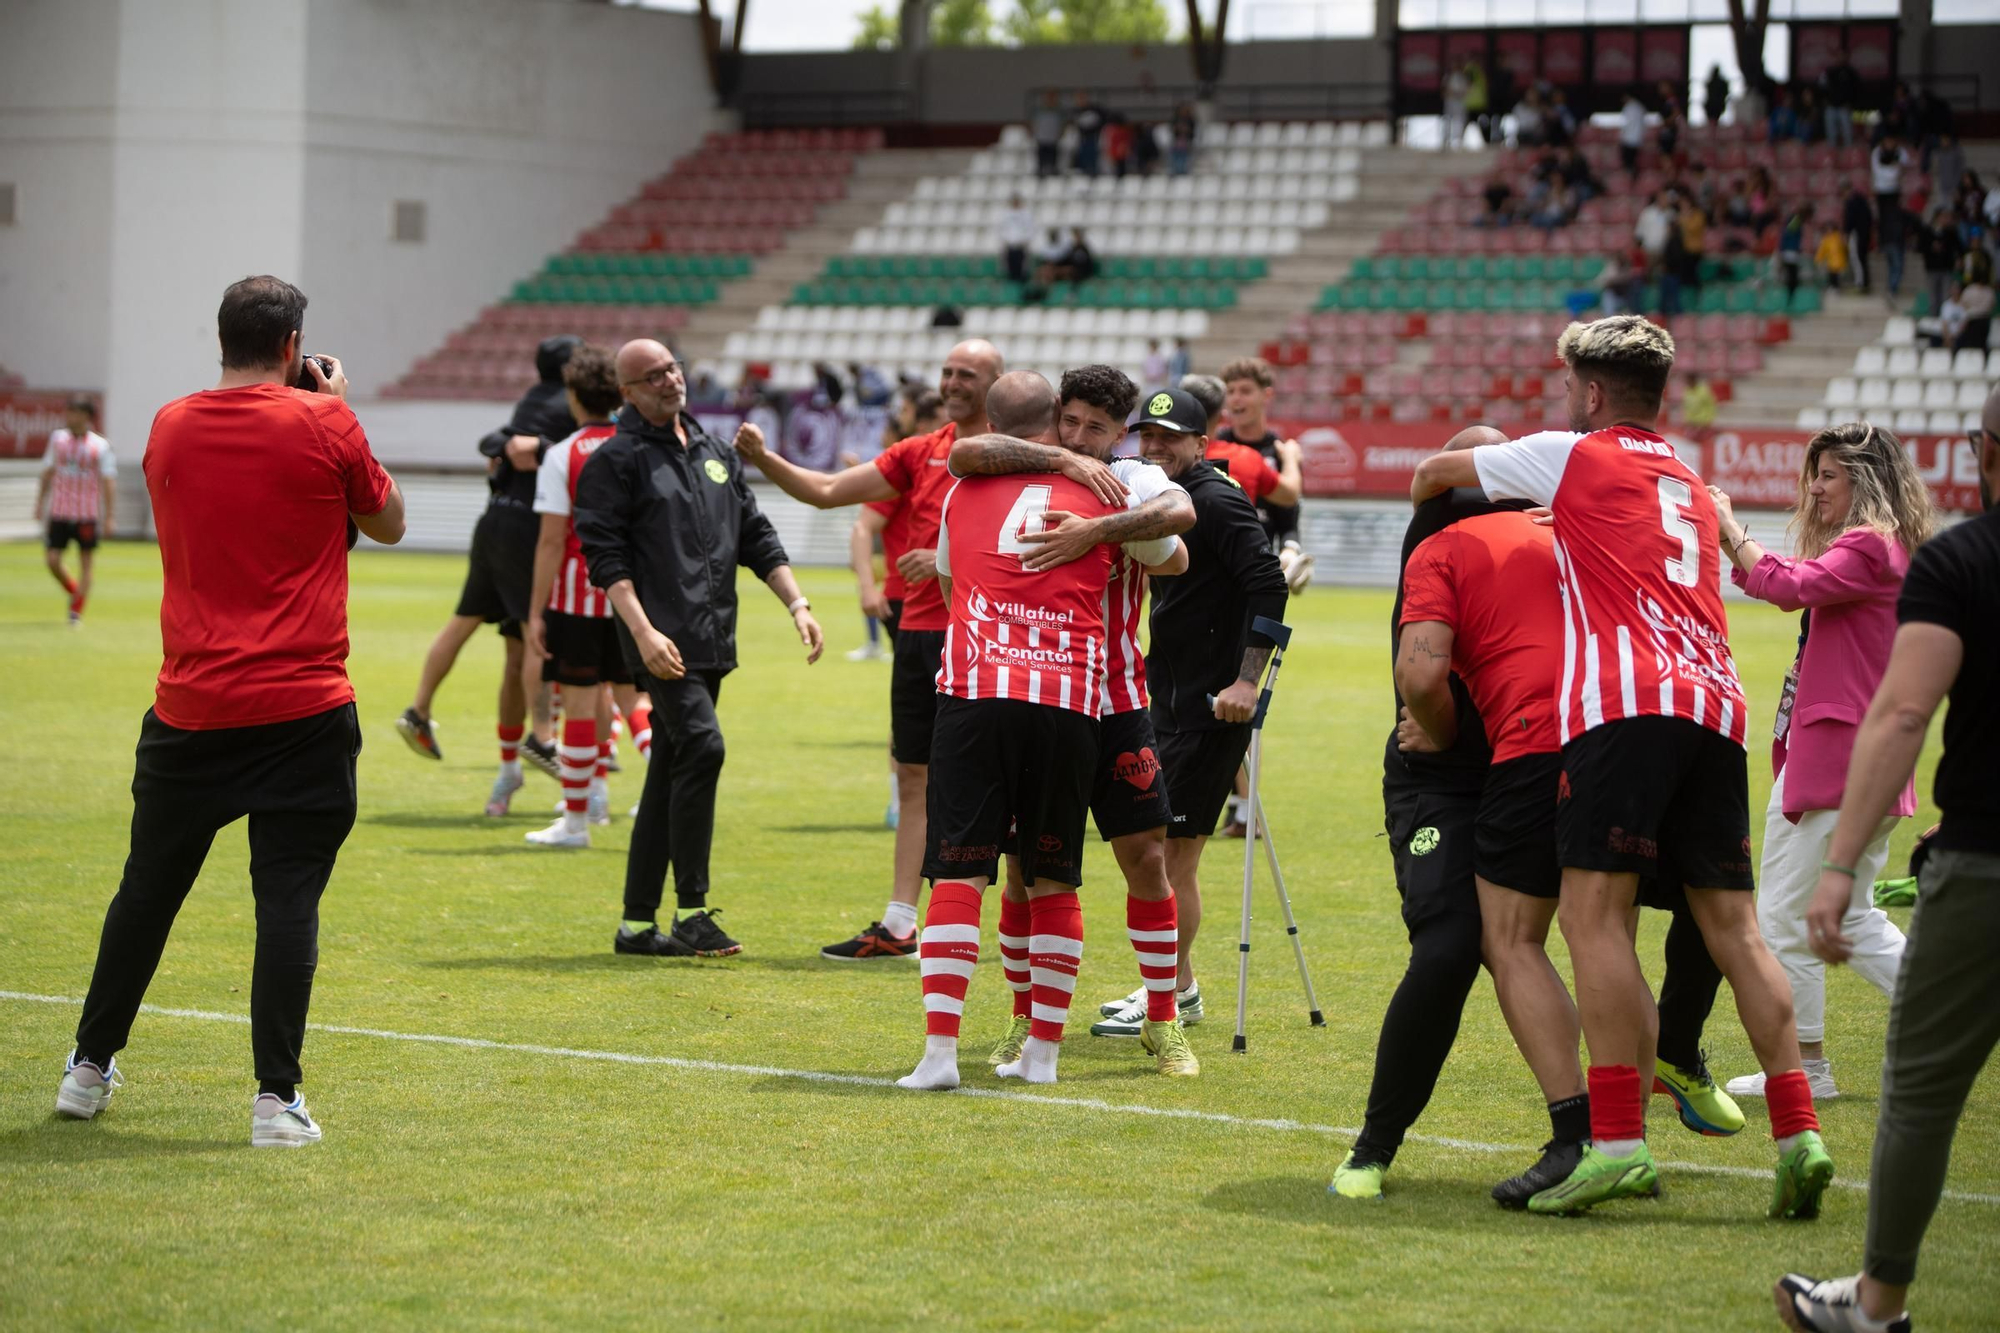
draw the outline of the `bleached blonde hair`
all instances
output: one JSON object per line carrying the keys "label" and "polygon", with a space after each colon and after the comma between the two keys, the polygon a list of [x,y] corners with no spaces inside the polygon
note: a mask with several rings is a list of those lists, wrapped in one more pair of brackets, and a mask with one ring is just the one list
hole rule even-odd
{"label": "bleached blonde hair", "polygon": [[1674,365],[1675,344],[1666,329],[1639,315],[1617,315],[1585,323],[1571,323],[1557,339],[1557,354],[1578,376],[1603,382],[1611,399],[1655,407],[1663,397]]}
{"label": "bleached blonde hair", "polygon": [[[1799,483],[1799,494],[1791,527],[1800,557],[1811,560],[1823,554],[1843,532],[1864,526],[1901,545],[1910,554],[1935,532],[1937,520],[1931,494],[1906,450],[1891,431],[1862,421],[1828,426],[1810,437]],[[1819,522],[1810,489],[1822,463],[1831,459],[1846,472],[1851,488],[1851,506],[1841,526]]]}

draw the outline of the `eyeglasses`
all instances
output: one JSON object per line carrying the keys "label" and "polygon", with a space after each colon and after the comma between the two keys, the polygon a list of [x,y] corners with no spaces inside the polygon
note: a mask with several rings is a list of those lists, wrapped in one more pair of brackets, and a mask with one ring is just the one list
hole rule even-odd
{"label": "eyeglasses", "polygon": [[667,362],[642,376],[635,379],[622,381],[624,385],[643,383],[655,388],[664,387],[670,374],[677,378],[685,379],[686,365],[685,361],[675,360]]}

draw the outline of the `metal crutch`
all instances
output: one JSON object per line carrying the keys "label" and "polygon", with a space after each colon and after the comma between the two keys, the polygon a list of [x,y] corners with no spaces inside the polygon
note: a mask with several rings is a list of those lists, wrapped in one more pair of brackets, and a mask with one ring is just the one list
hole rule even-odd
{"label": "metal crutch", "polygon": [[1246,832],[1236,1022],[1231,1051],[1245,1053],[1249,958],[1256,841],[1262,840],[1271,875],[1294,951],[1312,1026],[1323,1027],[1325,1023],[1308,970],[1297,925],[1261,801],[1260,782],[1262,733],[1291,631],[1288,626],[1264,617],[1254,618],[1251,631],[1272,640],[1273,652],[1251,723],[1253,730],[1248,753],[1249,815]]}

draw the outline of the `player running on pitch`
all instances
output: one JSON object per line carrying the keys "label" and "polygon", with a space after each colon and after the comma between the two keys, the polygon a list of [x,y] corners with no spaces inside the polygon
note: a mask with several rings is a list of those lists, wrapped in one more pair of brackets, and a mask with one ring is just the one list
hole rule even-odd
{"label": "player running on pitch", "polygon": [[[1025,570],[1043,571],[1085,556],[1102,544],[1166,538],[1175,550],[1169,563],[1147,567],[1128,549],[1119,550],[1105,597],[1106,650],[1102,675],[1103,711],[1091,810],[1101,838],[1109,842],[1128,887],[1127,930],[1139,958],[1145,1016],[1137,1035],[1163,1075],[1194,1076],[1200,1068],[1175,1009],[1178,935],[1176,905],[1166,874],[1164,832],[1171,818],[1170,795],[1159,762],[1148,705],[1138,633],[1148,574],[1177,574],[1186,568],[1186,553],[1172,537],[1194,525],[1195,512],[1186,492],[1155,465],[1111,456],[1121,440],[1139,391],[1126,376],[1111,366],[1093,364],[1062,375],[1057,436],[1062,446],[991,436],[960,440],[951,450],[952,471],[962,475],[1055,470],[1065,449],[1104,461],[1131,492],[1133,509],[1092,520],[1052,514],[1054,525],[1020,539],[1038,550],[1023,560]],[[1032,936],[1030,900],[1015,855],[1010,854],[998,928],[1004,969],[1015,1000],[1009,1031],[987,1058],[996,1067],[1018,1060],[1032,1028],[1032,981],[1027,957]]]}
{"label": "player running on pitch", "polygon": [[[944,1090],[959,1085],[957,1046],[964,999],[978,953],[981,894],[996,875],[1003,843],[1013,831],[1030,904],[1031,1031],[1018,1058],[996,1072],[1032,1083],[1052,1083],[1082,950],[1080,885],[1085,816],[1097,762],[1105,592],[1117,550],[1097,544],[1083,557],[1037,573],[1026,562],[1041,549],[1023,540],[1053,514],[1095,519],[1123,508],[1089,485],[1054,472],[970,477],[958,483],[946,501],[940,532],[939,574],[946,581],[952,616],[937,681],[939,695],[929,800],[929,854],[925,870],[934,885],[919,948],[927,1037],[924,1057],[901,1087]],[[987,409],[995,431],[1030,440],[1054,436],[1057,394],[1038,373],[1017,371],[994,382]],[[1114,495],[1124,489],[1102,465],[1088,459],[1084,474]],[[1133,549],[1143,565],[1157,564],[1172,554],[1161,545]]]}
{"label": "player running on pitch", "polygon": [[[115,459],[107,440],[92,429],[96,406],[88,398],[73,398],[66,407],[66,426],[52,431],[47,441],[34,509],[37,523],[47,516],[45,561],[51,573],[68,594],[68,624],[80,627],[84,606],[91,588],[94,554],[101,533],[109,532],[114,511],[116,470]],[[72,540],[79,548],[79,573],[73,581],[63,566],[63,556]]]}
{"label": "player running on pitch", "polygon": [[1527,1207],[1538,1213],[1573,1213],[1610,1200],[1656,1192],[1658,1172],[1644,1140],[1642,1069],[1650,1052],[1650,996],[1627,929],[1642,875],[1682,885],[1704,939],[1736,995],[1738,1011],[1765,1074],[1773,1134],[1780,1152],[1770,1216],[1812,1218],[1833,1175],[1800,1059],[1789,988],[1755,923],[1745,756],[1746,704],[1730,653],[1720,588],[1717,513],[1704,486],[1655,430],[1675,351],[1666,331],[1635,315],[1569,325],[1556,346],[1565,363],[1571,433],[1551,432],[1427,459],[1416,469],[1411,496],[1418,503],[1455,486],[1480,486],[1490,498],[1524,498],[1551,507],[1564,614],[1566,660],[1556,707],[1563,744],[1557,827],[1562,873],[1558,918],[1572,956],[1582,1025],[1593,1061],[1588,1076],[1592,1143],[1568,1179],[1531,1197]]}

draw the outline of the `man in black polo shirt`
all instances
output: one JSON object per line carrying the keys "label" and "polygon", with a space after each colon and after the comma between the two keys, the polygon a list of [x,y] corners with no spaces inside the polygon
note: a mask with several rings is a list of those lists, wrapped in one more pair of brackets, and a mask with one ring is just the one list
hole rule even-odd
{"label": "man in black polo shirt", "polygon": [[[661,956],[728,956],[742,948],[719,927],[706,903],[715,803],[725,747],[714,707],[723,677],[735,668],[736,566],[749,567],[788,608],[811,663],[823,652],[823,634],[791,571],[775,529],[751,495],[735,449],[707,433],[687,410],[683,364],[660,342],[644,338],[624,345],[615,361],[626,408],[617,418],[618,432],[599,446],[578,475],[574,522],[593,586],[604,588],[626,632],[620,639],[637,683],[653,700],[653,748],[630,839],[622,924],[614,940],[615,952]],[[674,871],[678,911],[670,933],[659,930],[656,917],[670,863]],[[739,430],[762,439],[755,425]]]}
{"label": "man in black polo shirt", "polygon": [[1919,895],[1892,1002],[1872,1167],[1864,1268],[1858,1275],[1825,1281],[1788,1273],[1774,1288],[1780,1316],[1794,1330],[1909,1330],[1906,1300],[1922,1241],[1941,1194],[1955,1129],[1972,1088],[2000,1037],[2000,953],[2000,694],[2000,443],[2000,388],[1987,398],[1975,439],[1984,512],[1931,539],[1913,557],[1898,603],[1899,627],[1884,676],[1856,738],[1839,816],[1807,920],[1809,944],[1829,964],[1847,960],[1852,943],[1839,932],[1853,889],[1853,865],[1916,764],[1937,706],[1950,695],[1933,792],[1942,817],[1920,871]]}

